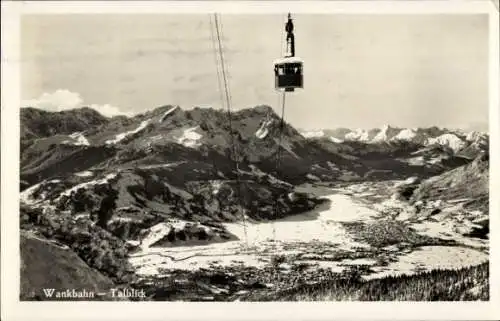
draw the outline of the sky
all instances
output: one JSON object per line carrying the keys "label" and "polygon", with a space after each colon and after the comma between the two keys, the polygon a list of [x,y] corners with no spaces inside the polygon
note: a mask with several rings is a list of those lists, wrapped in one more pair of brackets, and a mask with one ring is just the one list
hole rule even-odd
{"label": "sky", "polygon": [[[488,119],[488,17],[484,15],[457,15],[449,14],[417,15],[295,14],[294,18],[296,46],[296,55],[304,59],[304,89],[287,95],[285,119],[297,128],[310,129],[345,127],[352,128],[373,128],[388,124],[401,127],[419,127],[434,126],[486,130]],[[217,78],[216,58],[211,37],[211,18],[209,14],[103,15],[67,15],[24,15],[21,24],[21,88],[23,103],[51,110],[90,106],[107,115],[140,113],[163,105],[172,104],[188,109],[196,106],[221,108],[222,104]],[[279,94],[274,88],[273,61],[283,55],[284,26],[286,15],[221,15],[224,55],[228,71],[233,111],[266,103],[280,113]]]}

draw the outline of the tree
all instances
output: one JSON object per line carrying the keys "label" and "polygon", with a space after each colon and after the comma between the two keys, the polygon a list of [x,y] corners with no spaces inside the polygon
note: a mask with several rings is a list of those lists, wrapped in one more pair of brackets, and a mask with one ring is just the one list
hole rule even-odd
{"label": "tree", "polygon": [[77,213],[84,212],[87,210],[91,210],[94,204],[93,205],[93,200],[87,195],[85,189],[83,188],[79,188],[76,192],[72,192],[70,197],[72,202],[72,211],[74,214]]}
{"label": "tree", "polygon": [[97,225],[104,229],[106,229],[108,223],[112,216],[114,211],[116,208],[116,201],[118,197],[118,196],[116,192],[117,191],[111,190],[107,196],[101,201],[100,206],[98,212],[98,218]]}

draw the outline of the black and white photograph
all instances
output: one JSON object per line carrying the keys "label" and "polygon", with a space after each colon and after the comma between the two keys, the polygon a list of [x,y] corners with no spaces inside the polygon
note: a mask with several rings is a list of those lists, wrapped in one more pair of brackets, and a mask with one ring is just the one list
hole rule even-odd
{"label": "black and white photograph", "polygon": [[492,297],[490,223],[491,190],[490,155],[492,129],[492,96],[490,54],[492,18],[487,12],[432,13],[307,12],[282,5],[268,12],[225,12],[214,7],[190,12],[25,13],[19,16],[17,58],[19,105],[3,107],[16,110],[19,139],[5,137],[6,116],[2,117],[2,146],[9,139],[18,158],[17,180],[4,183],[5,164],[2,160],[2,192],[19,187],[14,212],[5,213],[2,194],[2,226],[7,218],[19,232],[16,239],[2,237],[2,251],[6,242],[18,248],[18,301],[104,301],[126,303],[147,301],[190,302],[375,302],[490,301]]}

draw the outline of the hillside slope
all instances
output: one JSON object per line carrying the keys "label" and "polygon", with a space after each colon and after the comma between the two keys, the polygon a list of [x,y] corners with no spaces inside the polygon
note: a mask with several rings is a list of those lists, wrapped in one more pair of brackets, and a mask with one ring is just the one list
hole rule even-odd
{"label": "hillside slope", "polygon": [[[64,291],[67,289],[74,289],[77,291],[83,291],[84,289],[88,292],[92,291],[96,293],[103,292],[107,292],[115,286],[112,281],[97,271],[91,268],[79,257],[70,249],[54,243],[43,237],[38,237],[33,234],[21,231],[21,238],[20,248],[21,258],[21,285],[20,300],[49,300],[44,293],[43,289],[55,289],[59,291]],[[108,296],[104,296],[101,299],[112,299]],[[83,300],[89,300],[89,298],[80,298]],[[99,299],[98,297],[92,299]]]}
{"label": "hillside slope", "polygon": [[488,213],[489,195],[489,156],[486,154],[476,158],[473,162],[446,172],[438,176],[433,177],[423,182],[414,192],[411,201],[416,202],[423,200],[429,201],[438,200],[467,199],[469,200],[466,205],[469,209],[477,209]]}
{"label": "hillside slope", "polygon": [[108,119],[95,110],[87,107],[57,112],[51,112],[29,107],[27,108],[22,108],[20,113],[21,121],[21,143],[27,140],[52,136],[58,134],[70,134],[87,130],[107,123]]}

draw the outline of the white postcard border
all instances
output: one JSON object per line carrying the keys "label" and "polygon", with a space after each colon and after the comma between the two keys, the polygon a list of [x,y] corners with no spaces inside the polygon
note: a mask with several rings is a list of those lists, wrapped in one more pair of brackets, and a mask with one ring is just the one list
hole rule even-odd
{"label": "white postcard border", "polygon": [[[52,1],[42,2],[2,2],[2,91],[1,102],[2,110],[1,129],[2,133],[1,156],[2,175],[1,180],[1,206],[2,210],[1,231],[2,319],[7,320],[111,320],[167,319],[184,320],[247,320],[264,319],[268,320],[341,319],[384,319],[415,320],[428,319],[441,320],[500,319],[499,310],[493,302],[500,302],[500,255],[498,248],[500,237],[497,230],[500,226],[500,172],[499,139],[500,135],[499,86],[499,41],[498,10],[491,1],[480,1],[327,1],[250,1],[242,2],[220,1],[189,1],[99,2],[95,1],[65,2]],[[225,13],[281,13],[289,11],[299,13],[366,14],[419,14],[432,13],[455,14],[488,14],[490,18],[490,75],[490,124],[490,226],[493,231],[490,235],[490,302],[348,302],[238,303],[186,303],[164,302],[125,303],[77,302],[19,302],[19,278],[20,270],[19,241],[19,105],[20,101],[19,44],[19,21],[22,14],[118,13],[123,14],[152,13],[205,13],[214,11]]]}

